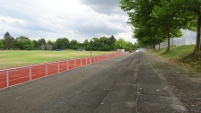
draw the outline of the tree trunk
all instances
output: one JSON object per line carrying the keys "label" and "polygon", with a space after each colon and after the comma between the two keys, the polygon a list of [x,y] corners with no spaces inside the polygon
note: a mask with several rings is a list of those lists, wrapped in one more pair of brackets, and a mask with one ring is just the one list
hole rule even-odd
{"label": "tree trunk", "polygon": [[155,52],[156,50],[156,46],[155,48],[156,45],[154,41],[153,48]]}
{"label": "tree trunk", "polygon": [[170,50],[170,35],[168,31],[168,41],[166,53],[167,52],[171,51]]}
{"label": "tree trunk", "polygon": [[160,50],[160,42],[159,44],[159,52]]}
{"label": "tree trunk", "polygon": [[200,38],[201,26],[201,15],[199,15],[197,19],[197,32],[196,41],[196,45],[193,53],[196,54],[200,52],[201,48],[200,44],[201,42]]}

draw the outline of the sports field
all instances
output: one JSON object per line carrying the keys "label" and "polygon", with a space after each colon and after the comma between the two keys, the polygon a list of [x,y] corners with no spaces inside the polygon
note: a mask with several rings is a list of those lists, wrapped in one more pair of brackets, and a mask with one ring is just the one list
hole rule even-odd
{"label": "sports field", "polygon": [[[0,69],[6,68],[19,66],[23,66],[27,65],[43,63],[48,62],[56,61],[61,60],[65,60],[69,59],[78,58],[90,57],[91,52],[89,51],[82,52],[70,50],[60,51],[43,51],[37,50],[39,51],[0,51]],[[98,55],[100,55],[114,53],[114,51],[110,52],[94,51],[92,53],[93,56]]]}

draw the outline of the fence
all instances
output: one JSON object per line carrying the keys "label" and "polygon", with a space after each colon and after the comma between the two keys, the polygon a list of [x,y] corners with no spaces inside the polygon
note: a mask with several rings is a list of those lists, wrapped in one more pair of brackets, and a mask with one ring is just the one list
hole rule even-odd
{"label": "fence", "polygon": [[112,58],[125,54],[124,52],[120,52],[112,54],[111,54],[99,56],[94,56],[86,58],[74,59],[61,61],[48,63],[35,65],[21,67],[13,68],[8,69],[0,70],[0,89],[8,88],[9,87],[19,84],[32,81],[38,79],[49,76],[55,74],[70,70],[83,66],[84,66],[98,62]]}
{"label": "fence", "polygon": [[[176,46],[189,45],[197,43],[196,42],[196,32],[191,31],[187,30],[182,30],[182,32],[183,36],[179,38],[171,38],[170,45],[171,46]],[[167,40],[164,42],[160,43],[160,45],[157,45],[155,47],[157,50],[159,47],[160,46],[160,48],[166,48],[168,43]]]}

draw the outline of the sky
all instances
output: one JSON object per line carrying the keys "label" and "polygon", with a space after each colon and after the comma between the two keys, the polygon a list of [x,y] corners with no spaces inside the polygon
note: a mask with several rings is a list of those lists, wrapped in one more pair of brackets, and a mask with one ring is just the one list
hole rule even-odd
{"label": "sky", "polygon": [[104,36],[109,37],[113,35],[116,39],[120,38],[124,38],[126,41],[135,42],[136,40],[132,38],[132,29],[131,25],[127,24],[128,18],[127,14],[120,9],[119,4],[119,0],[1,0],[0,9],[0,38],[3,38],[4,34],[8,31],[12,37],[25,36],[36,40],[42,38],[53,41],[59,38],[67,37],[70,41],[74,39],[80,42],[82,42],[86,39],[90,40],[94,37],[99,37]]}

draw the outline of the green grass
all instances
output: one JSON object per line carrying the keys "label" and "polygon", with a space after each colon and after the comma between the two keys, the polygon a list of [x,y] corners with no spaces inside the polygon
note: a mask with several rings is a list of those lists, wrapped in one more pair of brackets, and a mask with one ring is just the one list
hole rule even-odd
{"label": "green grass", "polygon": [[[90,51],[80,52],[71,50],[59,51],[43,51],[37,50],[39,51],[0,51],[0,69],[5,68],[20,66],[35,64],[49,62],[61,60],[71,59],[74,58],[78,58],[89,57],[90,55]],[[93,57],[95,55],[101,55],[106,54],[113,53],[115,52],[109,52],[93,51],[92,53]]]}
{"label": "green grass", "polygon": [[165,52],[166,49],[162,49],[161,51],[156,52],[156,54],[166,58],[167,59],[174,62],[179,63],[179,64],[184,66],[190,69],[192,73],[197,72],[201,72],[201,54],[196,54],[198,55],[192,54],[194,49],[195,45],[184,45],[186,46],[172,47],[170,52]]}
{"label": "green grass", "polygon": [[178,59],[182,58],[184,56],[188,55],[192,53],[194,48],[194,45],[184,45],[186,46],[172,47],[170,51],[171,52],[166,53],[165,50],[166,52],[166,48],[165,48],[160,51],[156,52],[157,54],[166,58],[175,60]]}

